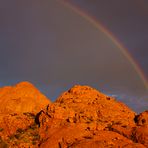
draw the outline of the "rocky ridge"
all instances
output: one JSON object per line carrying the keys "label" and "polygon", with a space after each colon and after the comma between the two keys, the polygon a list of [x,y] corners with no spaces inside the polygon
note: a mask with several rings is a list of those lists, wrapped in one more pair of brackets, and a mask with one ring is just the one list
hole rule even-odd
{"label": "rocky ridge", "polygon": [[[28,147],[37,148],[35,147],[48,148],[50,147],[55,148],[72,148],[76,147],[81,148],[91,148],[118,147],[141,148],[148,147],[148,110],[138,115],[124,104],[111,97],[105,95],[95,89],[88,86],[84,86],[76,85],[64,93],[52,103],[43,95],[31,84],[27,82],[23,82],[12,87],[8,87],[0,88],[0,102],[5,104],[5,108],[3,105],[0,105],[0,137],[1,135],[0,143],[0,147]],[[19,98],[21,98],[17,104],[14,100]],[[12,107],[10,104],[15,102]]]}

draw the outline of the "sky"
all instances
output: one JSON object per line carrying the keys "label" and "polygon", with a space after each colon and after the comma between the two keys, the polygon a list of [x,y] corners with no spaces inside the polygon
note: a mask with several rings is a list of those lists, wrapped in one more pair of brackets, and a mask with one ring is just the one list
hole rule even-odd
{"label": "sky", "polygon": [[148,22],[148,1],[146,0],[111,0],[110,3],[106,0],[67,0],[69,1],[77,6],[78,6],[92,16],[94,16],[116,36],[124,45],[124,46],[128,48],[131,53],[135,58],[138,62],[144,71],[144,72],[147,78],[148,76],[148,67],[147,69],[148,62],[147,58],[148,54],[148,43],[147,45],[148,37],[148,28],[147,30]]}
{"label": "sky", "polygon": [[[148,91],[145,87],[144,84],[139,75],[127,58],[119,49],[107,35],[97,28],[90,22],[75,12],[70,8],[66,6],[58,0],[46,0],[42,1],[36,0],[29,1],[29,0],[22,1],[16,0],[1,0],[0,3],[0,80],[0,86],[12,85],[20,81],[30,81],[36,86],[47,96],[52,100],[56,99],[60,94],[60,93],[76,84],[89,85],[101,91],[110,95],[114,95],[128,104],[136,110],[140,111],[148,107]],[[148,46],[147,42],[148,36],[148,2],[145,0],[126,0],[122,1],[114,0],[110,3],[106,0],[68,0],[75,7],[79,7],[85,14],[85,12],[94,17],[114,35],[128,50],[147,78],[148,76],[148,62],[147,58],[148,54]]]}

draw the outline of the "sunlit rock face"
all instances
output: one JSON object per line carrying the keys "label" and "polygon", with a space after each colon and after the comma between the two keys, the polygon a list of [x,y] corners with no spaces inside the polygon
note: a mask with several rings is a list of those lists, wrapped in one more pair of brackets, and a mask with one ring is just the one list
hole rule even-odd
{"label": "sunlit rock face", "polygon": [[46,97],[36,88],[31,83],[27,82],[22,82],[20,83],[19,83],[14,86],[9,86],[1,88],[0,89],[0,113],[7,113],[16,112],[20,113],[29,112],[38,112],[48,104],[50,103],[49,99]]}
{"label": "sunlit rock face", "polygon": [[135,116],[135,113],[125,105],[122,103],[118,102],[113,98],[107,96],[88,86],[81,86],[77,85],[75,86],[66,92],[61,95],[56,101],[56,103],[60,103],[60,105],[67,106],[67,107],[75,112],[75,115],[73,118],[77,118],[75,116],[78,116],[76,121],[74,122],[83,122],[85,123],[94,121],[93,122],[97,125],[101,125],[98,123],[103,123],[104,128],[107,124],[112,124],[112,122],[118,122],[119,124],[126,125],[134,125],[134,121],[133,120]]}
{"label": "sunlit rock face", "polygon": [[[30,136],[30,132],[26,132],[32,127],[36,127],[34,119],[35,119],[35,115],[42,109],[46,107],[47,105],[51,103],[49,99],[47,98],[36,88],[31,83],[27,82],[22,82],[20,83],[19,83],[14,86],[8,86],[1,88],[0,89],[0,137],[4,140],[0,140],[0,147],[5,147],[9,145],[13,147],[18,139],[17,139],[18,137],[21,144],[22,142],[22,146],[28,147],[28,144],[25,144],[23,140],[20,140],[20,133],[29,133],[29,134],[24,134],[24,138],[25,137],[29,139],[31,138],[33,140],[31,137],[34,135]],[[35,133],[37,132],[32,132]],[[8,142],[3,142],[6,141]]]}
{"label": "sunlit rock face", "polygon": [[5,87],[0,89],[0,98],[1,102],[0,107],[0,147],[13,147],[50,148],[48,147],[57,148],[66,148],[70,147],[87,148],[94,147],[92,148],[105,147],[128,147],[141,148],[148,147],[147,130],[148,132],[147,118],[148,112],[146,111],[138,115],[124,104],[122,102],[118,102],[115,98],[110,97],[89,86],[84,86],[76,85],[67,91],[63,93],[57,98],[55,102],[51,102],[43,95],[31,84],[28,82],[23,82],[11,87]]}
{"label": "sunlit rock face", "polygon": [[136,114],[132,110],[122,103],[115,100],[115,99],[105,95],[101,93],[95,89],[88,86],[83,86],[77,85],[62,94],[54,103],[48,106],[45,110],[40,113],[39,120],[40,127],[39,131],[42,139],[48,139],[47,141],[42,143],[40,147],[70,147],[91,147],[89,146],[98,147],[121,146],[141,147],[145,147],[140,144],[136,144],[131,140],[132,130],[136,125],[134,119]]}

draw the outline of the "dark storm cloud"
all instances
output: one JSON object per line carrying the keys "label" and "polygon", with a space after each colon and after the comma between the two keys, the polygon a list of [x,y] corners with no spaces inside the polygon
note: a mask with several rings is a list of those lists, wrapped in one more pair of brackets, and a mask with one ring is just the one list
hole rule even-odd
{"label": "dark storm cloud", "polygon": [[[0,1],[1,13],[0,42],[0,74],[1,82],[5,83],[7,81],[27,80],[40,85],[39,87],[45,90],[44,87],[55,90],[57,88],[59,90],[78,83],[90,85],[100,89],[116,90],[123,93],[127,91],[132,93],[135,95],[146,95],[147,92],[141,79],[131,64],[128,60],[108,37],[86,20],[69,9],[65,7],[60,3],[54,0],[36,1],[29,1],[15,1],[9,3],[9,1]],[[107,16],[102,13],[102,18]],[[123,28],[123,35],[125,30]],[[130,29],[126,28],[129,32]]]}

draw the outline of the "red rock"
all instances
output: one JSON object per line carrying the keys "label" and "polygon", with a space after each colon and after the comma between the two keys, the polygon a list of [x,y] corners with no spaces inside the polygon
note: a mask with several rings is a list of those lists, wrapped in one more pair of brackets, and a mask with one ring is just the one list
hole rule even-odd
{"label": "red rock", "polygon": [[148,125],[148,110],[146,111],[145,111],[136,116],[135,119],[138,126],[143,125]]}
{"label": "red rock", "polygon": [[30,113],[30,118],[28,113],[28,115],[24,114],[17,114],[13,113],[15,114],[4,114],[2,115],[1,113],[0,120],[0,126],[1,132],[0,130],[0,135],[3,139],[7,139],[7,138],[15,133],[18,129],[22,129],[23,130],[27,128],[34,123],[34,116],[36,115],[31,115]]}
{"label": "red rock", "polygon": [[[96,131],[101,131],[105,130],[111,126],[116,125],[120,125],[120,127],[130,127],[130,130],[124,130],[118,133],[122,135],[128,133],[130,137],[132,127],[136,126],[134,121],[135,113],[125,105],[122,103],[118,102],[113,98],[107,96],[90,87],[86,86],[75,86],[64,93],[57,99],[55,103],[49,105],[39,116],[40,129],[39,129],[42,139],[51,139],[46,142],[42,147],[49,146],[57,147],[61,139],[65,139],[65,142],[69,136],[71,142],[76,140],[74,139],[82,139],[86,135],[83,133],[87,132],[91,134]],[[128,135],[125,139],[128,141],[131,138],[127,139]],[[108,132],[112,135],[113,131]],[[77,135],[76,138],[72,136]]]}
{"label": "red rock", "polygon": [[[31,126],[35,124],[35,116],[40,110],[44,108],[49,104],[51,103],[49,99],[42,94],[41,94],[39,90],[34,87],[31,83],[27,82],[23,82],[19,83],[14,86],[12,86],[0,88],[0,135],[2,139],[3,140],[7,141],[8,145],[14,147],[19,147],[17,146],[16,146],[15,142],[21,141],[22,144],[22,141],[14,137],[17,136],[18,136],[18,130],[23,132],[28,131],[28,130]],[[13,141],[11,137],[13,137],[14,140]],[[20,133],[19,133],[20,135],[22,134]]]}
{"label": "red rock", "polygon": [[147,148],[148,146],[148,126],[139,126],[137,127],[136,127],[134,132],[133,133],[133,137],[135,142],[140,143],[146,146]]}
{"label": "red rock", "polygon": [[133,132],[133,129],[135,128],[128,126],[123,126],[115,124],[115,125],[110,126],[108,129],[109,131],[113,131],[120,134],[120,135],[124,135],[122,136],[129,138],[127,139],[132,139],[133,134],[132,136]]}
{"label": "red rock", "polygon": [[50,147],[54,148],[63,147],[67,147],[76,148],[74,147],[81,148],[87,148],[94,147],[92,148],[116,147],[127,147],[129,146],[133,148],[135,147],[144,148],[144,146],[140,144],[136,144],[132,141],[117,133],[110,131],[97,131],[95,134],[88,131],[86,131],[82,130],[81,126],[66,126],[64,127],[59,128],[61,129],[57,129],[54,133],[50,135],[48,140],[42,143],[40,147],[42,148],[46,148]]}
{"label": "red rock", "polygon": [[52,103],[43,95],[31,84],[27,82],[23,82],[12,87],[8,87],[0,88],[0,146],[18,147],[22,147],[38,148],[36,147],[47,148],[51,147],[54,148],[65,148],[69,147],[74,148],[74,147],[81,148],[88,148],[92,147],[95,148],[114,147],[141,148],[148,147],[148,135],[147,131],[148,116],[148,111],[144,112],[138,115],[124,104],[111,97],[107,96],[92,88],[88,86],[83,86],[77,85],[65,92],[53,103]]}
{"label": "red rock", "polygon": [[107,96],[88,86],[82,86],[76,85],[78,86],[75,86],[68,91],[62,94],[56,101],[58,103],[62,106],[66,105],[68,107],[72,110],[74,110],[76,115],[80,116],[79,117],[76,122],[85,122],[85,123],[94,121],[95,122],[100,123],[98,122],[103,123],[104,127],[105,127],[109,124],[119,124],[125,126],[129,125],[131,126],[135,126],[134,117],[135,119],[135,113],[125,105],[124,104],[117,101],[113,98]]}
{"label": "red rock", "polygon": [[38,112],[48,104],[50,103],[49,99],[42,94],[41,95],[40,91],[35,88],[31,83],[27,82],[21,82],[14,86],[10,87],[6,87],[0,88],[0,113],[10,113],[15,112],[20,113],[29,112],[33,112],[37,113]]}

